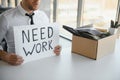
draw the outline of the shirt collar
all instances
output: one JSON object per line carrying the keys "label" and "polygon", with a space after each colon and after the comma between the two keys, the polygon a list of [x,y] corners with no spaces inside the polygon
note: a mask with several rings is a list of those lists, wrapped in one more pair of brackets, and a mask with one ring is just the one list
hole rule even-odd
{"label": "shirt collar", "polygon": [[20,11],[21,14],[25,16],[26,15],[24,14],[28,12],[26,11],[22,8],[21,4],[20,4],[17,6],[19,11]]}

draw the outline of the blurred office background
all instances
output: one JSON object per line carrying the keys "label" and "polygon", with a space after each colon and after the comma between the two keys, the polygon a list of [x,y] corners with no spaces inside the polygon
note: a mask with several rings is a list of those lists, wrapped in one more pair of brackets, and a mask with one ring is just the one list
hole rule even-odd
{"label": "blurred office background", "polygon": [[[41,0],[41,2],[40,9],[45,11],[49,18],[50,18],[50,22],[57,22],[61,25],[60,28],[60,36],[71,40],[72,38],[72,34],[71,34],[62,28],[62,25],[67,25],[74,28],[89,24],[93,24],[94,27],[106,29],[109,27],[110,27],[110,20],[115,20],[119,21],[120,11],[120,0]],[[21,0],[0,0],[0,7],[4,8],[5,7],[14,7],[18,5]]]}

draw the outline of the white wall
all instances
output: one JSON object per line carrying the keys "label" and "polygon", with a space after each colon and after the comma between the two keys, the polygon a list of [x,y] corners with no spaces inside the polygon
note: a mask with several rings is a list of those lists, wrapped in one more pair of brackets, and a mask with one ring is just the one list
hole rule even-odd
{"label": "white wall", "polygon": [[41,0],[40,9],[44,11],[45,11],[45,12],[48,16],[50,19],[50,6],[51,0]]}

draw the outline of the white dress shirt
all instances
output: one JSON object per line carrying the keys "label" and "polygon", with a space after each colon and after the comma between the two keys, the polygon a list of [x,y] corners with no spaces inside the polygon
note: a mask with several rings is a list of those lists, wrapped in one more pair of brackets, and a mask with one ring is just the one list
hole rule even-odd
{"label": "white dress shirt", "polygon": [[[15,26],[30,25],[30,18],[27,16],[24,15],[28,12],[24,10],[21,6],[21,5],[17,6],[16,8],[8,10],[8,11],[3,12],[0,16],[0,44],[1,42],[3,38],[5,38],[7,42],[8,50],[6,50],[10,53],[14,53],[15,51],[14,39],[13,28]],[[33,17],[34,24],[37,25],[41,24],[42,25],[47,24],[49,23],[49,19],[48,18],[44,12],[39,10],[35,10],[37,11],[34,11],[35,15]],[[2,50],[2,46],[0,45],[0,49]]]}

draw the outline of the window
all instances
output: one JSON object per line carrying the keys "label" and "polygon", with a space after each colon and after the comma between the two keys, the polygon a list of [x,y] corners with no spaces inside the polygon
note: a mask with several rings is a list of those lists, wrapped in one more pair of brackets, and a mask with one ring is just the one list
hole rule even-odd
{"label": "window", "polygon": [[0,0],[0,3],[2,7],[14,7],[22,0]]}
{"label": "window", "polygon": [[102,28],[100,27],[104,28],[108,28],[110,25],[110,20],[116,20],[117,8],[118,0],[84,0],[83,13],[81,21],[81,25],[92,24],[90,23],[94,24],[95,28],[96,27]]}
{"label": "window", "polygon": [[[60,23],[62,25],[67,25],[72,27],[75,28],[77,24],[76,21],[77,23],[77,8],[78,0],[58,0],[57,5],[57,11],[56,18],[56,22]],[[66,36],[64,37],[69,37],[72,35],[61,27],[63,26],[61,26],[60,29],[60,34]]]}
{"label": "window", "polygon": [[[104,28],[108,28],[110,25],[110,20],[116,20],[117,18],[117,14],[118,14],[117,10],[118,6],[118,0],[53,0],[53,2],[56,1],[56,9],[55,7],[56,11],[56,15],[53,15],[53,16],[57,22],[61,24],[61,25],[67,25],[74,28],[77,27],[89,24],[93,24],[94,27]],[[67,38],[71,39],[72,37],[71,33],[70,33],[62,28],[62,26],[60,28],[60,35],[61,35]],[[54,13],[54,9],[53,7],[53,11]]]}
{"label": "window", "polygon": [[[120,22],[119,16],[117,11],[119,11],[120,13],[120,10],[117,10],[118,6],[118,2],[120,7],[120,5],[119,0],[41,0],[41,4],[40,9],[44,10],[50,18],[50,21],[53,22],[57,22],[61,25],[60,30],[60,35],[61,35],[65,37],[70,39],[72,38],[72,34],[62,28],[62,25],[67,25],[74,28],[85,25],[89,24],[93,24],[94,27],[104,28],[108,28],[110,25],[110,20],[114,20],[119,19]],[[6,6],[14,7],[22,0],[0,0],[0,2],[2,5],[3,6],[8,7]]]}

